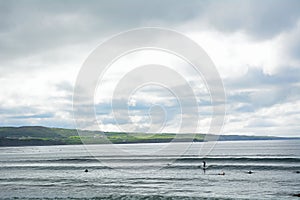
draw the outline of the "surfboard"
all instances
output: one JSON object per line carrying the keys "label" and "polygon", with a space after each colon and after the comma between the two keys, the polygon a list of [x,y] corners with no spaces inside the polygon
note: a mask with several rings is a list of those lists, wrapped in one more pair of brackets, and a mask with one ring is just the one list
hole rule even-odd
{"label": "surfboard", "polygon": [[209,166],[203,167],[204,166],[200,166],[201,169],[206,170],[207,170]]}

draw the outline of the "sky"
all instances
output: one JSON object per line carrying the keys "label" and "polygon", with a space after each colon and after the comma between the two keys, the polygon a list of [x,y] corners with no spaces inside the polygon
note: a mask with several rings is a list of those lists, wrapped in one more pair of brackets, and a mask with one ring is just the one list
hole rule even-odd
{"label": "sky", "polygon": [[[132,29],[146,27],[159,27],[174,30],[190,38],[205,50],[214,63],[223,82],[226,96],[226,113],[224,125],[221,134],[265,135],[282,136],[300,136],[300,0],[244,0],[204,1],[194,0],[184,1],[166,0],[162,1],[152,0],[70,1],[0,0],[0,126],[14,126],[37,125],[53,127],[76,128],[73,113],[73,92],[78,74],[87,57],[103,42],[114,35]],[[149,64],[161,64],[168,65],[182,74],[192,86],[197,99],[199,112],[197,132],[207,133],[211,121],[212,109],[209,90],[205,87],[205,83],[198,77],[194,77],[189,65],[177,57],[161,51],[144,50],[122,57],[113,64],[95,92],[95,110],[98,127],[90,127],[90,129],[107,131],[118,131],[122,130],[176,132],[183,114],[188,121],[184,124],[189,127],[195,119],[187,113],[182,113],[178,99],[169,91],[158,85],[143,86],[132,92],[131,96],[126,99],[128,108],[118,111],[119,121],[115,120],[109,100],[122,77],[135,66]],[[123,99],[113,99],[118,110],[118,103]],[[121,118],[125,115],[130,117]]]}

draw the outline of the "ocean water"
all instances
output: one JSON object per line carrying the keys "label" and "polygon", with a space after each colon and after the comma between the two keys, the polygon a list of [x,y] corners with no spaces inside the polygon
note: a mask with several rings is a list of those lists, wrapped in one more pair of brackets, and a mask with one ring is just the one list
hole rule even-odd
{"label": "ocean water", "polygon": [[[159,149],[167,144],[121,144],[113,147],[119,147],[127,153],[114,152],[109,145],[92,145],[88,147],[89,151],[82,145],[56,146],[14,147],[0,147],[0,199],[300,199],[291,195],[300,193],[300,174],[295,172],[300,171],[300,140],[277,141],[249,141],[217,142],[213,149],[206,154],[201,154],[203,143],[194,143],[190,145],[186,152],[179,157],[170,150],[160,155],[147,154],[148,150]],[[209,167],[204,172],[201,166],[204,159]],[[226,175],[218,175],[222,171]],[[251,170],[253,174],[247,174]],[[83,171],[88,168],[88,172]]]}

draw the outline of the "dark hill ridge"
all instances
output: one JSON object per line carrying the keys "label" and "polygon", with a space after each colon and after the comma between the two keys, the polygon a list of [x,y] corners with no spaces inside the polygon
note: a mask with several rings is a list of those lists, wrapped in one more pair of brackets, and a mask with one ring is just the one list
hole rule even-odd
{"label": "dark hill ridge", "polygon": [[53,138],[57,138],[61,137],[61,135],[57,133],[54,129],[40,126],[25,126],[21,127],[4,127],[0,128],[0,136],[1,138],[6,137],[12,138],[29,137],[38,137]]}
{"label": "dark hill ridge", "polygon": [[[82,140],[86,144],[103,144],[111,142],[112,143],[151,143],[170,142],[175,138],[176,134],[170,133],[155,134],[139,133],[128,133],[112,132],[90,131],[81,131],[82,133],[80,137],[75,129],[52,128],[40,126],[23,126],[21,127],[0,127],[0,146],[17,146],[40,145],[57,145],[78,144],[82,144]],[[300,138],[257,136],[228,135],[221,135],[219,138],[220,141],[249,140],[268,140],[291,139],[300,139]],[[182,134],[178,142],[182,142],[191,141],[191,137],[196,142],[202,142],[205,136],[204,134],[198,134],[194,137],[193,135],[189,134]],[[109,142],[105,139],[106,137],[109,141]]]}
{"label": "dark hill ridge", "polygon": [[[6,137],[11,138],[31,137],[34,138],[53,138],[51,139],[58,138],[64,138],[72,136],[78,136],[77,130],[75,129],[54,128],[45,127],[41,126],[23,126],[19,127],[0,127],[0,138]],[[103,132],[97,131],[81,131],[86,135],[102,134],[101,133]]]}

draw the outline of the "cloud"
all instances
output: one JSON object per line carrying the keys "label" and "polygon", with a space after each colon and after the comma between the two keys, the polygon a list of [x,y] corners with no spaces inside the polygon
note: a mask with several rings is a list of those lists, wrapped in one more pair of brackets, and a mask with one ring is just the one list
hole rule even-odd
{"label": "cloud", "polygon": [[39,119],[48,118],[53,118],[54,116],[54,114],[48,113],[43,113],[41,114],[27,115],[13,116],[10,118],[19,119],[37,119],[35,118]]}
{"label": "cloud", "polygon": [[[73,1],[69,0],[57,1],[19,1],[0,1],[0,89],[0,126],[37,125],[67,127],[74,128],[72,108],[73,89],[79,69],[89,53],[103,41],[118,32],[138,27],[151,26],[159,26],[177,30],[190,37],[202,46],[215,63],[224,82],[227,98],[227,122],[224,128],[224,133],[270,135],[291,135],[296,136],[299,132],[300,66],[300,2],[296,0],[272,0],[260,1],[256,0],[202,1],[192,0],[187,2],[170,0],[162,1],[131,0],[125,1]],[[161,53],[145,51],[121,59],[108,71],[108,75],[103,81],[101,90],[95,92],[95,108],[98,119],[105,130],[116,130],[116,122],[111,112],[110,98],[120,78],[136,66],[144,64],[162,64],[171,66],[186,78],[197,97],[199,109],[199,131],[207,131],[211,119],[212,109],[209,92],[204,83],[190,70],[190,66],[180,59]],[[118,113],[120,126],[125,129],[132,128],[131,123],[136,125],[133,130],[147,130],[152,122],[157,130],[161,125],[162,119],[166,119],[165,130],[176,131],[180,120],[179,106],[172,96],[154,87],[141,90],[130,99],[115,99],[115,109],[120,109]],[[174,81],[172,87],[186,96],[182,105],[190,112],[196,109],[191,103],[184,86]],[[190,127],[195,119],[186,112],[184,118],[190,120],[185,124]],[[94,120],[87,117],[85,104],[81,110],[84,121]],[[129,104],[130,117],[126,117],[129,111],[120,106],[124,101]],[[158,107],[150,108],[155,105],[164,106],[166,113]]]}
{"label": "cloud", "polygon": [[241,31],[245,31],[247,35],[264,39],[268,39],[293,28],[300,15],[298,11],[299,1],[295,0],[282,1],[278,0],[274,1],[228,1],[224,2],[218,1],[203,1],[175,2],[171,0],[163,1],[141,1],[137,0],[121,1],[114,0],[109,2],[101,1],[90,1],[87,3],[83,1],[72,1],[66,0],[58,2],[48,1],[13,1],[1,1],[1,12],[0,31],[2,36],[0,42],[1,59],[2,61],[31,56],[41,52],[57,49],[63,46],[70,46],[76,44],[86,44],[90,42],[100,43],[104,38],[118,32],[132,28],[143,26],[165,26],[171,28],[176,28],[182,26],[186,26],[183,31],[190,29],[197,31],[202,31],[212,28],[220,32],[224,32],[233,33]]}
{"label": "cloud", "polygon": [[230,34],[236,32],[244,32],[252,38],[262,40],[271,38],[281,33],[292,29],[299,19],[300,15],[298,11],[300,4],[298,0],[291,0],[283,1],[277,0],[273,1],[269,0],[264,1],[254,0],[239,1],[237,0],[230,0],[228,1],[211,1],[205,3],[205,8],[199,10],[199,15],[196,17],[189,23],[187,25],[195,29],[213,29]]}
{"label": "cloud", "polygon": [[[192,18],[197,12],[197,8],[194,4],[200,4],[195,1],[187,3],[175,3],[169,0],[164,2],[158,1],[151,1],[153,2],[135,0],[123,1],[114,0],[110,2],[100,1],[90,1],[87,3],[83,1],[73,1],[65,0],[60,2],[47,1],[11,1],[1,1],[1,12],[0,31],[2,36],[0,39],[1,62],[35,55],[41,52],[59,49],[65,46],[71,46],[75,44],[85,44],[91,42],[100,43],[105,37],[109,37],[112,34],[132,28],[148,25],[152,22],[157,25],[157,21],[164,21],[169,24],[177,24]],[[185,8],[192,12],[184,12]]]}
{"label": "cloud", "polygon": [[260,118],[262,119],[259,119],[251,120],[246,127],[255,127],[253,128],[261,127],[265,127],[263,128],[269,127],[273,127],[275,126],[276,128],[277,124],[271,120]]}
{"label": "cloud", "polygon": [[[262,70],[256,69],[250,69],[246,75],[240,77],[235,79],[228,80],[224,84],[229,88],[231,88],[231,92],[228,95],[228,104],[237,102],[244,103],[245,109],[254,111],[262,107],[266,107],[270,106],[287,101],[291,102],[299,99],[298,91],[300,90],[299,86],[300,80],[298,75],[300,72],[300,68],[295,69],[287,68],[286,70],[282,70],[280,73],[273,75],[267,75],[262,72]],[[241,111],[242,107],[238,106],[236,111]]]}

